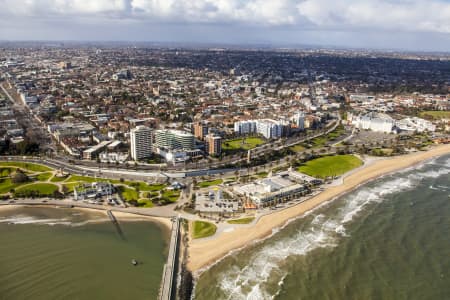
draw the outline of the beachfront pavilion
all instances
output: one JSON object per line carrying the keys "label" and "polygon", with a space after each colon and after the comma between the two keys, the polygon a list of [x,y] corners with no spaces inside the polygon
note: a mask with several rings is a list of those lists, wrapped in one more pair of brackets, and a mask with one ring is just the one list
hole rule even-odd
{"label": "beachfront pavilion", "polygon": [[309,193],[309,184],[305,183],[300,183],[287,176],[287,174],[276,174],[278,175],[261,180],[256,181],[252,183],[236,187],[234,189],[236,193],[242,195],[245,199],[249,200],[259,208],[262,207],[271,206],[289,201],[295,199],[297,199]]}
{"label": "beachfront pavilion", "polygon": [[284,203],[292,200],[297,199],[309,193],[307,186],[298,184],[284,188],[274,192],[268,193],[257,193],[248,197],[259,207],[263,207],[272,206],[276,205],[280,203]]}

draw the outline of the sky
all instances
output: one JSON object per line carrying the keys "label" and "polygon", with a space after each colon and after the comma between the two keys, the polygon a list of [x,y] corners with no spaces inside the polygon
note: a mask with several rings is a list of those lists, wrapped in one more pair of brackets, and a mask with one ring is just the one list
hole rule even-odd
{"label": "sky", "polygon": [[0,40],[59,40],[90,41],[135,41],[158,42],[233,44],[261,44],[277,46],[308,45],[384,49],[399,49],[423,51],[450,51],[450,0],[0,0]]}

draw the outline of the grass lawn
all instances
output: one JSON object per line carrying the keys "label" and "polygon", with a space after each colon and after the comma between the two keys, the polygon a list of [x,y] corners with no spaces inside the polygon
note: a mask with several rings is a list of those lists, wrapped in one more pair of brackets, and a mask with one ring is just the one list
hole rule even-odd
{"label": "grass lawn", "polygon": [[178,190],[165,190],[162,194],[161,199],[166,202],[175,202],[179,199],[180,195],[180,191]]}
{"label": "grass lawn", "polygon": [[31,184],[17,188],[16,187],[15,193],[22,194],[31,193],[29,192],[34,192],[41,195],[52,195],[56,190],[57,192],[58,188],[56,185],[48,183],[33,183],[35,184]]}
{"label": "grass lawn", "polygon": [[200,182],[196,185],[201,188],[204,188],[221,184],[223,183],[223,180],[221,179],[218,179],[214,180]]}
{"label": "grass lawn", "polygon": [[60,182],[65,181],[68,177],[66,176],[62,177],[54,176],[49,180],[52,182]]}
{"label": "grass lawn", "polygon": [[162,190],[168,186],[164,184],[154,184],[150,185],[144,182],[138,181],[140,182],[125,181],[124,184],[137,188],[139,188],[140,191],[149,191],[153,192],[154,191],[158,191]]}
{"label": "grass lawn", "polygon": [[262,172],[260,172],[256,174],[258,178],[266,178],[268,176],[268,172],[264,171]]}
{"label": "grass lawn", "polygon": [[208,222],[200,221],[194,221],[192,225],[193,232],[192,233],[192,237],[195,239],[208,237],[214,235],[217,229],[217,227],[213,224]]}
{"label": "grass lawn", "polygon": [[0,177],[4,177],[11,176],[9,175],[15,171],[15,168],[11,168],[5,167],[7,168],[0,168]]}
{"label": "grass lawn", "polygon": [[0,194],[2,194],[10,192],[11,189],[14,189],[23,184],[18,184],[12,183],[10,178],[3,178],[5,179],[0,179]]}
{"label": "grass lawn", "polygon": [[80,185],[80,182],[74,182],[70,183],[66,183],[62,185],[65,186],[67,189],[67,193],[69,193],[73,192],[74,188],[79,185]]}
{"label": "grass lawn", "polygon": [[289,148],[291,151],[296,152],[300,152],[306,149],[305,147],[299,144],[297,145],[295,145]]}
{"label": "grass lawn", "polygon": [[250,137],[246,138],[241,138],[237,139],[227,140],[223,142],[222,148],[224,151],[231,150],[238,150],[240,149],[245,150],[249,150],[254,148],[264,143],[264,139],[257,137]]}
{"label": "grass lawn", "polygon": [[85,176],[75,175],[71,175],[64,181],[69,182],[76,182],[74,181],[80,182],[91,183],[101,181],[108,181],[106,180],[101,178],[97,178]]}
{"label": "grass lawn", "polygon": [[424,112],[420,112],[420,117],[430,116],[434,119],[443,119],[445,118],[450,119],[450,111],[422,111]]}
{"label": "grass lawn", "polygon": [[50,172],[44,172],[46,173],[41,173],[37,175],[36,176],[35,178],[39,181],[46,181],[52,177],[52,173]]}
{"label": "grass lawn", "polygon": [[153,202],[149,199],[145,199],[143,198],[138,200],[138,206],[141,207],[150,208],[154,206]]}
{"label": "grass lawn", "polygon": [[164,188],[168,186],[164,184],[154,184],[150,185],[144,182],[140,181],[125,181],[121,182],[120,180],[114,179],[97,178],[93,177],[76,175],[71,175],[64,181],[69,182],[70,182],[74,181],[88,183],[99,182],[109,182],[113,184],[121,184],[131,186],[129,187],[139,188],[140,191],[159,191],[164,189]]}
{"label": "grass lawn", "polygon": [[310,141],[309,142],[313,148],[317,148],[322,147],[326,144],[327,140],[327,138],[320,136],[315,138]]}
{"label": "grass lawn", "polygon": [[125,186],[122,186],[118,187],[121,194],[121,195],[125,201],[138,200],[139,198],[138,192],[135,190],[131,188],[123,187]]}
{"label": "grass lawn", "polygon": [[334,140],[339,137],[345,133],[345,130],[343,126],[341,125],[334,130],[328,134],[327,133],[327,138],[330,140]]}
{"label": "grass lawn", "polygon": [[9,167],[7,166],[14,167],[15,167],[27,170],[34,172],[45,172],[52,171],[54,170],[50,168],[43,165],[33,163],[19,162],[0,162],[0,166],[4,166]]}
{"label": "grass lawn", "polygon": [[[334,130],[326,135],[317,137],[309,141],[304,142],[302,145],[297,145],[290,148],[292,148],[297,146],[301,147],[305,145],[309,145],[313,148],[317,148],[322,147],[326,145],[327,141],[333,141],[344,134],[345,130],[343,126],[339,126]],[[290,150],[297,151],[297,152],[302,150],[296,150],[292,149]]]}
{"label": "grass lawn", "polygon": [[325,178],[331,176],[338,176],[343,174],[353,169],[362,165],[362,161],[358,158],[352,155],[338,155],[334,156],[327,156],[315,159],[307,162],[301,166],[297,169],[298,171],[314,177],[321,178]]}
{"label": "grass lawn", "polygon": [[248,224],[252,222],[256,218],[252,217],[248,217],[244,218],[231,220],[228,220],[227,223],[232,224]]}
{"label": "grass lawn", "polygon": [[144,192],[144,197],[149,198],[156,198],[160,196],[160,193],[158,192],[146,192],[145,194]]}

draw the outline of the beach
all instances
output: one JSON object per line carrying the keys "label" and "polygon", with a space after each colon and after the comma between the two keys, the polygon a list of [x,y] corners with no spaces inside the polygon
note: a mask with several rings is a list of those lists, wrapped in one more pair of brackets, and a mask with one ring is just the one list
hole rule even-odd
{"label": "beach", "polygon": [[[118,221],[150,221],[163,226],[165,230],[171,230],[172,226],[172,222],[169,218],[150,216],[135,214],[132,212],[112,211],[113,215],[117,218]],[[107,210],[102,208],[96,209],[92,208],[80,207],[69,208],[73,211],[82,211],[98,219],[93,219],[92,223],[99,222],[103,222],[110,221],[107,214]],[[13,211],[19,208],[34,207],[55,207],[55,204],[51,204],[45,205],[40,203],[36,205],[20,204],[14,204],[0,205],[0,211]],[[63,203],[60,205],[65,209],[70,209],[68,208],[64,208],[67,204]]]}
{"label": "beach", "polygon": [[242,248],[256,241],[264,238],[270,235],[275,228],[282,227],[286,222],[303,214],[325,203],[342,195],[371,180],[418,164],[432,158],[450,153],[450,145],[439,145],[427,151],[413,153],[406,155],[372,161],[372,162],[343,178],[343,184],[330,187],[319,194],[303,202],[289,208],[261,217],[256,224],[250,227],[236,227],[233,231],[223,232],[213,238],[201,240],[191,240],[189,246],[189,255],[188,268],[192,271],[198,273],[204,268],[225,256],[228,253],[233,250]]}

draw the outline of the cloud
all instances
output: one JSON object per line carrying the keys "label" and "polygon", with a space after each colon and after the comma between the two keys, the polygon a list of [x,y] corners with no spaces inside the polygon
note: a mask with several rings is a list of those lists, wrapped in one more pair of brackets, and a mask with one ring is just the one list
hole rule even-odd
{"label": "cloud", "polygon": [[240,24],[244,26],[283,27],[301,30],[328,30],[341,31],[382,30],[393,31],[450,33],[450,3],[443,0],[0,0],[0,15],[5,19],[12,19],[25,16],[30,23],[34,19],[65,18],[67,22],[77,22],[78,18],[100,22],[121,20],[137,22],[207,24]]}
{"label": "cloud", "polygon": [[450,3],[433,0],[407,0],[393,1],[383,0],[379,1],[375,0],[343,0],[339,1],[327,0],[306,0],[297,5],[298,13],[320,28],[366,29],[375,28],[373,29],[411,31],[426,31],[446,33],[450,33]]}

